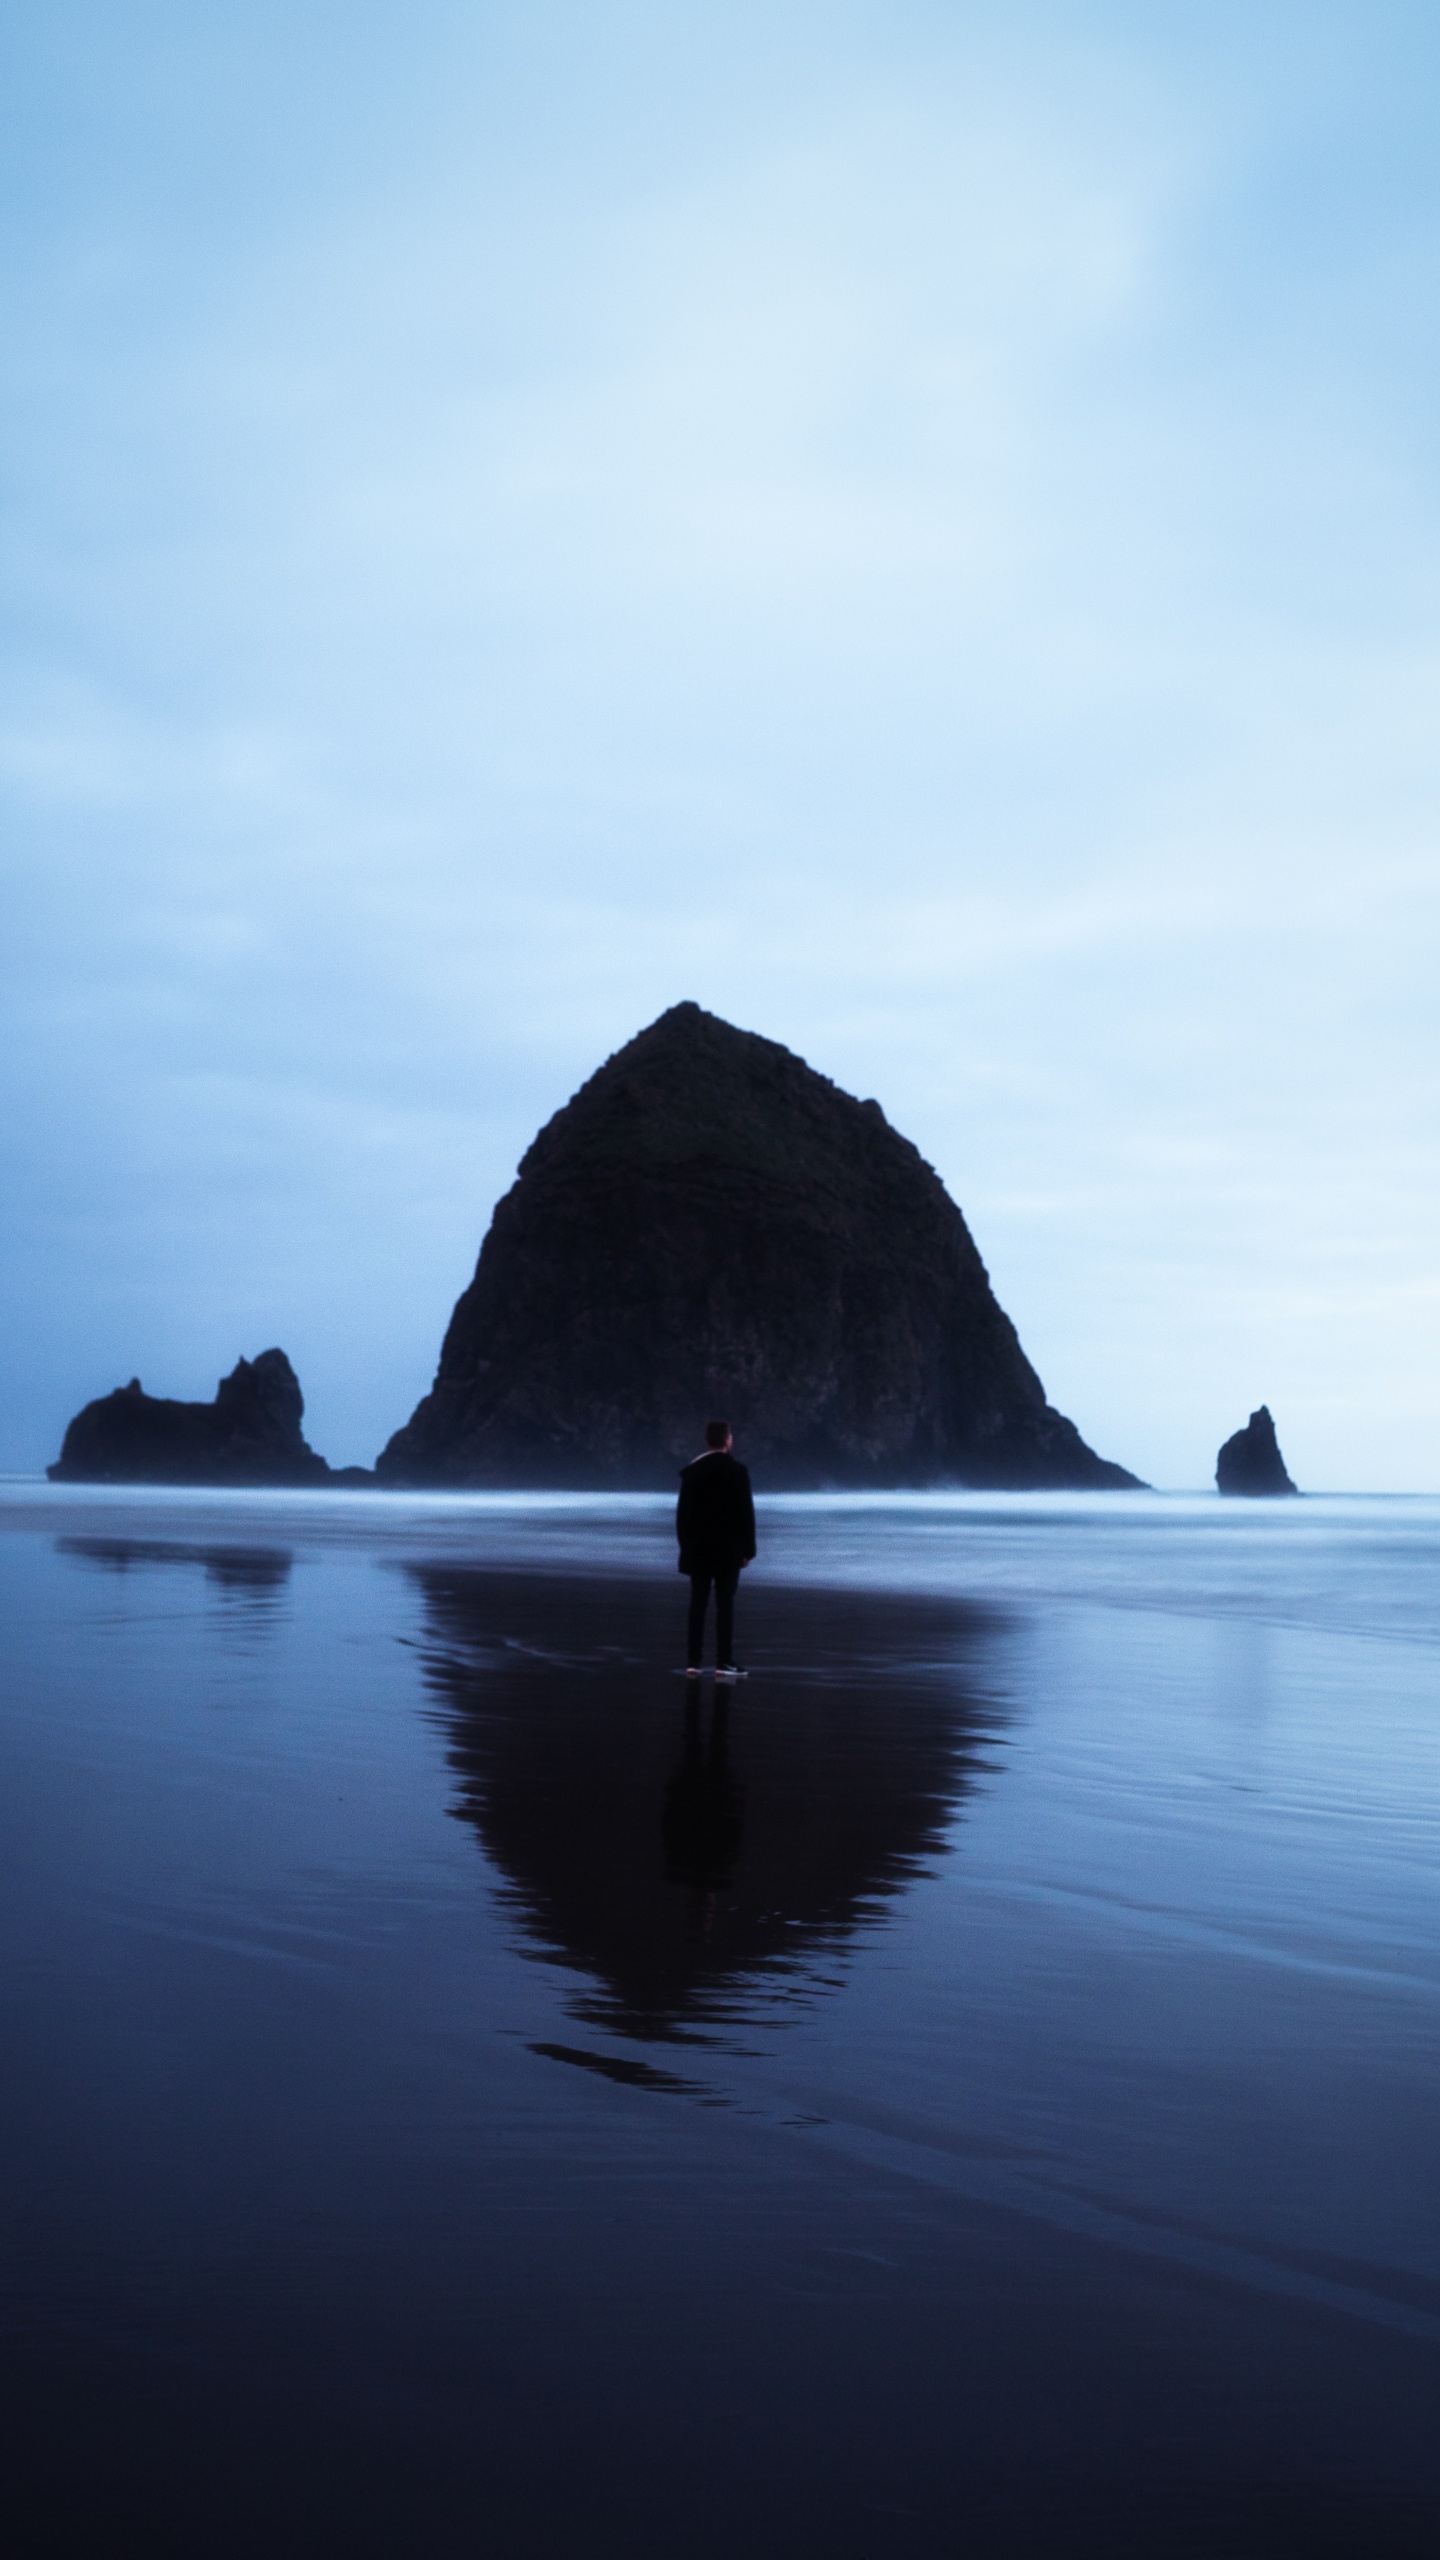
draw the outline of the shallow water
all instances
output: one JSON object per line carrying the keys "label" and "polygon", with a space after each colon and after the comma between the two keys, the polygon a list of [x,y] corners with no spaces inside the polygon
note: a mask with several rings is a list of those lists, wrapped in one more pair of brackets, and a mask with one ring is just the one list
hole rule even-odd
{"label": "shallow water", "polygon": [[767,1506],[737,1630],[752,1675],[727,1704],[677,1675],[683,1607],[664,1502],[92,1493],[12,1484],[0,1499],[7,1663],[0,1812],[11,2091],[0,2133],[7,2230],[8,2493],[29,2550],[720,2554],[1434,2552],[1440,2532],[1440,2221],[1436,2208],[1440,2001],[1440,1503],[1410,1499],[1246,1505],[1157,1497],[782,1500]]}

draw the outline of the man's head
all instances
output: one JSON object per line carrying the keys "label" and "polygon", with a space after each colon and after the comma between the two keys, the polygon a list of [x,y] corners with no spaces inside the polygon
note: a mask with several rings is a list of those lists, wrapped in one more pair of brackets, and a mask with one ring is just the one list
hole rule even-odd
{"label": "man's head", "polygon": [[726,1451],[731,1447],[732,1435],[729,1424],[723,1420],[713,1419],[706,1424],[705,1439],[707,1449],[713,1451]]}

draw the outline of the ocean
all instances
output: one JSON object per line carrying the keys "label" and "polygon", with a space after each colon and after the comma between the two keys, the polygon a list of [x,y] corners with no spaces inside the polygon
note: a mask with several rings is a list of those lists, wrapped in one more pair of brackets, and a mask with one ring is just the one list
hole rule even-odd
{"label": "ocean", "polygon": [[759,1561],[741,1583],[736,1690],[686,1684],[668,1500],[127,1492],[0,1486],[5,1665],[0,1804],[7,2096],[0,2123],[7,2445],[0,2506],[15,2553],[633,2555],[636,2560],[901,2560],[901,2555],[1433,2554],[1440,2545],[1440,1500],[1333,1497],[1254,1505],[1195,1496],[761,1498]]}

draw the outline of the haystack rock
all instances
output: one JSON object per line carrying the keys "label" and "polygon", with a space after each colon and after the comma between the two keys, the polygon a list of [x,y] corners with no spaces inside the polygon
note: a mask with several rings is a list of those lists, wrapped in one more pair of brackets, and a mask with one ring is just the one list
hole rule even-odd
{"label": "haystack rock", "polygon": [[725,1415],[766,1488],[934,1486],[1121,1488],[1138,1480],[1095,1454],[1047,1398],[998,1302],[960,1212],[916,1149],[889,1126],[878,1102],[854,1100],[790,1052],[687,1003],[673,1007],[608,1061],[538,1135],[496,1211],[475,1272],[449,1323],[434,1387],[376,1462],[379,1480],[395,1486],[663,1488],[695,1450],[707,1415]]}
{"label": "haystack rock", "polygon": [[1217,1455],[1216,1482],[1220,1494],[1256,1497],[1295,1495],[1298,1490],[1287,1472],[1278,1444],[1274,1421],[1266,1405],[1253,1411],[1245,1428],[1232,1435],[1222,1446]]}
{"label": "haystack rock", "polygon": [[310,1449],[302,1434],[303,1396],[287,1354],[274,1347],[250,1361],[241,1357],[232,1373],[220,1382],[213,1403],[187,1402],[147,1396],[138,1379],[87,1406],[68,1424],[59,1460],[47,1470],[51,1480],[62,1482],[288,1486],[335,1482],[325,1460]]}

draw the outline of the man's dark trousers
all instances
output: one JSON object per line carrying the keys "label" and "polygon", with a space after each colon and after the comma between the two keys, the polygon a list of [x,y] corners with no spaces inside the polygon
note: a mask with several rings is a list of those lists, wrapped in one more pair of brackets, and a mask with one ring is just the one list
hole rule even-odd
{"label": "man's dark trousers", "polygon": [[733,1607],[741,1569],[740,1563],[736,1562],[692,1570],[690,1574],[691,1594],[688,1623],[687,1664],[698,1669],[702,1664],[705,1624],[712,1582],[715,1590],[716,1621],[716,1662],[719,1667],[728,1667],[733,1659]]}

